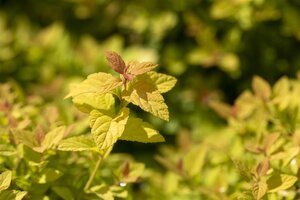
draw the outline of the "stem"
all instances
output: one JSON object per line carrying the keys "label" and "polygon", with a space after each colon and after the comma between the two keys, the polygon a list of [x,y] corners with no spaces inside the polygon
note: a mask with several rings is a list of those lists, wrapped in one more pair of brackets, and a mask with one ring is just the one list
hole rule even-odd
{"label": "stem", "polygon": [[97,171],[103,160],[103,156],[100,156],[91,175],[90,176],[84,188],[84,191],[87,192],[95,176]]}

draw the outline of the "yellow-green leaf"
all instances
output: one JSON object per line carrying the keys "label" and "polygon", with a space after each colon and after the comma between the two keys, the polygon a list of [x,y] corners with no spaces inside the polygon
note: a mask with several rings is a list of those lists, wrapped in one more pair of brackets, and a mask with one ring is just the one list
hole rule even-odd
{"label": "yellow-green leaf", "polygon": [[0,194],[0,199],[3,200],[22,200],[27,194],[28,193],[24,191],[10,190],[4,190],[6,191],[1,191]]}
{"label": "yellow-green leaf", "polygon": [[140,142],[147,143],[163,142],[165,141],[162,135],[149,124],[145,122],[138,118],[130,117],[129,118],[125,127],[125,129],[123,133],[120,137],[119,139],[123,140]]}
{"label": "yellow-green leaf", "polygon": [[89,93],[104,94],[109,92],[116,88],[122,84],[122,80],[111,75],[106,73],[100,72],[99,73],[95,73],[90,75],[82,82],[72,87],[70,93],[64,98],[74,97],[83,94]]}
{"label": "yellow-green leaf", "polygon": [[35,147],[32,149],[38,152],[44,152],[44,151],[53,147],[57,145],[61,141],[64,136],[64,135],[66,128],[65,126],[60,126],[55,128],[48,133],[46,135],[43,141],[42,142],[41,146]]}
{"label": "yellow-green leaf", "polygon": [[167,105],[166,105],[162,96],[155,86],[147,81],[145,80],[137,79],[131,84],[130,84],[128,89],[123,92],[123,97],[128,101],[138,106],[144,110],[164,120],[168,121],[169,119],[169,114]]}
{"label": "yellow-green leaf", "polygon": [[91,111],[96,109],[101,110],[109,110],[112,112],[114,112],[114,107],[115,101],[113,95],[109,93],[101,95],[94,93],[85,93],[87,94],[82,94],[73,98],[73,100],[72,100],[75,106],[81,111],[85,113],[90,113]]}
{"label": "yellow-green leaf", "polygon": [[255,200],[259,200],[267,193],[268,187],[267,183],[263,180],[260,180],[260,181],[253,184],[252,189],[252,193]]}
{"label": "yellow-green leaf", "polygon": [[268,192],[275,192],[287,189],[293,186],[296,182],[298,178],[295,176],[284,174],[276,174],[272,176],[267,180],[268,190]]}
{"label": "yellow-green leaf", "polygon": [[3,172],[0,175],[0,191],[5,190],[9,187],[11,182],[12,176],[12,172],[8,170]]}
{"label": "yellow-green leaf", "polygon": [[269,99],[271,95],[271,88],[267,81],[266,81],[260,77],[259,76],[255,76],[252,82],[252,87],[255,94],[257,96],[265,100]]}
{"label": "yellow-green leaf", "polygon": [[93,140],[91,137],[84,135],[79,136],[71,137],[61,141],[59,144],[58,149],[62,151],[97,151],[97,149],[98,149]]}
{"label": "yellow-green leaf", "polygon": [[192,177],[195,176],[200,175],[202,168],[204,164],[207,150],[207,148],[205,145],[201,144],[194,147],[185,155],[184,160],[184,167],[185,171],[188,175]]}
{"label": "yellow-green leaf", "polygon": [[168,92],[170,90],[174,87],[177,81],[177,79],[172,76],[167,75],[160,73],[156,73],[158,72],[150,71],[152,72],[147,72],[146,76],[147,75],[148,75],[156,86],[159,92],[162,93]]}
{"label": "yellow-green leaf", "polygon": [[93,110],[90,114],[90,123],[92,135],[95,142],[99,149],[104,150],[112,146],[118,139],[122,134],[124,132],[125,126],[126,125],[129,114],[129,109],[127,108],[123,108],[117,116],[112,116],[108,115],[97,110]]}
{"label": "yellow-green leaf", "polygon": [[140,62],[132,61],[128,63],[128,68],[126,72],[127,73],[133,75],[140,75],[150,71],[158,66],[157,64],[153,64],[152,62]]}
{"label": "yellow-green leaf", "polygon": [[43,170],[37,181],[37,183],[43,184],[54,181],[61,177],[63,174],[62,172],[56,169],[51,168],[47,168]]}

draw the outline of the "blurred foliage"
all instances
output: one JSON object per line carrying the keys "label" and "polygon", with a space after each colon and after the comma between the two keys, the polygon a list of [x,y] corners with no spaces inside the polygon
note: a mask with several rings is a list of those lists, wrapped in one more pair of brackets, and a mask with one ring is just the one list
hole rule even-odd
{"label": "blurred foliage", "polygon": [[[159,64],[158,71],[175,76],[178,80],[178,85],[165,97],[170,111],[170,123],[165,123],[147,115],[148,121],[166,136],[167,145],[159,150],[157,146],[144,147],[135,143],[128,145],[121,142],[116,145],[115,152],[129,152],[135,157],[151,166],[158,167],[152,157],[153,153],[160,151],[157,161],[172,159],[172,164],[164,163],[169,170],[163,173],[155,168],[148,169],[142,174],[151,178],[130,188],[138,197],[152,196],[155,200],[159,194],[168,199],[224,199],[238,197],[245,200],[252,189],[265,183],[254,180],[262,175],[262,180],[273,180],[275,173],[295,176],[298,169],[298,153],[296,139],[298,132],[298,106],[297,102],[298,80],[280,79],[268,96],[258,88],[270,88],[265,82],[255,78],[253,92],[248,92],[238,95],[251,86],[253,77],[258,74],[272,84],[284,75],[294,79],[300,67],[300,2],[296,0],[281,1],[277,0],[209,0],[126,1],[108,0],[45,0],[41,1],[25,0],[21,3],[16,0],[0,0],[0,83],[6,83],[3,88],[13,88],[13,92],[2,93],[0,99],[8,98],[9,104],[3,103],[0,113],[1,132],[8,134],[11,127],[28,128],[32,131],[36,129],[37,124],[43,124],[46,133],[58,126],[78,121],[72,131],[74,135],[86,133],[88,125],[87,120],[70,106],[70,102],[61,100],[67,93],[69,84],[80,81],[89,74],[101,71],[112,72],[105,60],[104,50],[113,50],[118,52],[127,60],[150,61]],[[257,173],[257,165],[266,166],[266,157],[274,156],[270,152],[265,155],[261,151],[266,151],[264,141],[268,134],[277,135],[278,148],[275,152],[284,154],[276,160],[268,160],[270,170],[265,175],[251,174],[250,182],[244,181],[237,172],[237,168],[252,168]],[[8,189],[22,196],[27,189],[37,184],[29,174],[36,170],[36,165],[32,166],[30,154],[22,157],[25,146],[15,150],[21,155],[20,171],[16,177],[21,177],[21,185],[14,182],[15,177]],[[84,162],[89,162],[90,156],[83,153],[81,161],[75,161],[78,155],[70,158],[66,154],[49,151],[45,156],[62,163],[62,169],[79,162],[78,166],[88,169],[93,168]],[[55,198],[70,186],[72,191],[82,187],[88,173],[75,167],[73,172],[62,177],[72,177],[79,171],[84,178],[75,187],[65,182],[62,189],[54,189],[55,183],[51,183],[45,190]],[[268,194],[270,199],[278,199],[278,194],[293,199],[299,186],[297,182],[292,189]],[[184,155],[193,157],[193,151],[199,152],[197,170],[190,168],[183,170],[182,163],[190,163],[188,156],[183,159]],[[1,168],[11,169],[20,162],[15,157],[1,158]],[[0,144],[11,145],[11,139],[4,137]],[[293,169],[283,157],[293,157]],[[100,186],[94,190],[108,191],[109,186]],[[225,119],[221,121],[211,108]],[[233,107],[219,102],[221,100],[234,105]],[[257,155],[249,153],[249,147],[251,152],[258,151]],[[173,169],[175,165],[184,171]],[[196,171],[202,176],[195,176]],[[115,159],[122,160],[121,156]]]}

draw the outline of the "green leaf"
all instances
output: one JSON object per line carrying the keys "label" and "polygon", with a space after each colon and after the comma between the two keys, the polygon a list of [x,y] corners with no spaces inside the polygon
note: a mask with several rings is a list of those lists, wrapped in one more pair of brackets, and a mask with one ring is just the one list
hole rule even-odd
{"label": "green leaf", "polygon": [[10,186],[12,177],[12,172],[8,170],[3,172],[0,175],[0,191],[5,190]]}
{"label": "green leaf", "polygon": [[127,192],[126,188],[121,187],[117,186],[111,186],[110,189],[114,197],[123,198],[124,198],[124,199],[128,197],[128,190]]}
{"label": "green leaf", "polygon": [[133,75],[140,75],[150,71],[158,66],[157,64],[153,64],[152,62],[140,62],[142,63],[134,61],[133,61],[128,63],[128,69],[126,73]]}
{"label": "green leaf", "polygon": [[268,192],[275,192],[287,189],[293,186],[296,182],[298,178],[294,176],[285,174],[276,174],[272,176],[267,180],[268,190]]}
{"label": "green leaf", "polygon": [[90,114],[90,125],[92,130],[91,130],[93,138],[99,149],[104,150],[112,146],[118,139],[122,134],[124,131],[127,120],[129,116],[129,109],[127,108],[123,108],[117,116],[113,117],[97,110],[93,110]]}
{"label": "green leaf", "polygon": [[246,164],[239,160],[234,159],[232,160],[234,164],[239,171],[240,175],[248,181],[251,180],[251,171],[250,169]]}
{"label": "green leaf", "polygon": [[27,192],[23,191],[11,190],[4,190],[6,191],[1,191],[0,194],[0,199],[3,200],[21,200],[26,196]]}
{"label": "green leaf", "polygon": [[5,156],[11,156],[16,154],[16,149],[13,147],[9,145],[4,144],[0,144],[0,155]]}
{"label": "green leaf", "polygon": [[43,141],[42,142],[41,146],[35,147],[32,149],[38,152],[43,152],[48,149],[50,149],[55,146],[59,144],[59,143],[62,139],[64,136],[64,135],[66,128],[65,126],[60,126],[55,128],[48,133],[46,135]]}
{"label": "green leaf", "polygon": [[98,73],[95,73],[88,76],[87,79],[71,88],[71,89],[70,93],[64,98],[74,97],[83,94],[90,93],[94,93],[98,94],[98,95],[107,93],[118,87],[122,84],[121,78],[117,78],[109,74],[101,72]]}
{"label": "green leaf", "polygon": [[174,77],[160,73],[159,73],[152,71],[151,72],[147,72],[147,74],[146,75],[150,77],[150,78],[156,86],[159,92],[162,93],[168,92],[170,90],[174,87],[177,81]]}
{"label": "green leaf", "polygon": [[91,137],[84,135],[80,136],[77,136],[69,138],[62,140],[59,144],[58,149],[62,151],[97,151],[98,149],[93,140]]}
{"label": "green leaf", "polygon": [[43,184],[54,181],[61,177],[63,174],[62,172],[56,169],[51,168],[47,168],[43,170],[37,181],[37,183]]}
{"label": "green leaf", "polygon": [[35,139],[35,134],[32,132],[21,130],[15,130],[14,129],[13,134],[17,141],[31,148],[33,148],[38,145],[37,141]]}
{"label": "green leaf", "polygon": [[252,187],[252,194],[255,200],[259,200],[267,193],[268,187],[267,183],[263,180],[259,180],[261,181],[254,183],[254,185]]}
{"label": "green leaf", "polygon": [[184,157],[184,168],[186,173],[191,177],[195,176],[200,175],[202,168],[204,164],[207,151],[207,147],[205,145],[201,144],[201,145],[194,146]]}
{"label": "green leaf", "polygon": [[110,190],[110,189],[107,185],[103,184],[95,186],[94,186],[90,188],[90,191],[96,194],[96,195],[102,199],[107,200],[114,200],[113,194]]}
{"label": "green leaf", "polygon": [[119,180],[126,183],[134,182],[143,174],[145,166],[144,164],[140,163],[125,162],[124,165],[121,166],[119,170],[120,171],[120,175]]}
{"label": "green leaf", "polygon": [[142,109],[164,120],[168,121],[169,119],[169,114],[167,105],[166,105],[162,96],[158,90],[157,90],[155,85],[147,80],[145,80],[137,78],[130,84],[128,89],[124,91],[123,92],[123,97],[128,101],[138,106]]}
{"label": "green leaf", "polygon": [[101,110],[108,110],[112,112],[114,112],[114,108],[115,102],[113,95],[109,93],[101,95],[100,95],[93,93],[89,93],[85,94],[82,94],[73,98],[73,100],[72,100],[75,106],[81,111],[85,113],[90,113],[91,111],[96,109]]}
{"label": "green leaf", "polygon": [[71,190],[66,187],[55,186],[51,188],[53,189],[52,190],[62,198],[62,199],[67,200],[74,200],[74,198],[72,194]]}
{"label": "green leaf", "polygon": [[141,119],[129,116],[125,129],[123,133],[120,137],[119,139],[122,140],[133,141],[147,143],[163,142],[165,141],[162,135],[160,135],[158,131],[153,128],[149,123],[144,122]]}
{"label": "green leaf", "polygon": [[254,91],[255,95],[265,100],[269,99],[271,95],[271,88],[267,81],[266,81],[260,77],[259,76],[255,76],[252,82],[252,87]]}

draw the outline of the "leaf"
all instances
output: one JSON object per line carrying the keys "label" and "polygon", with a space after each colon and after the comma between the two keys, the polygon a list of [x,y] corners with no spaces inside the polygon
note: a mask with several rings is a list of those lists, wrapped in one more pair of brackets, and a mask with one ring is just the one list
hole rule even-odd
{"label": "leaf", "polygon": [[207,148],[206,146],[202,144],[203,145],[198,145],[193,147],[184,157],[184,168],[186,173],[191,177],[196,176],[201,174],[202,168],[205,162],[205,158],[207,153]]}
{"label": "leaf", "polygon": [[293,186],[296,182],[298,178],[295,176],[284,174],[276,174],[272,176],[267,180],[268,190],[268,192],[272,193],[273,192],[277,192],[283,190],[285,190]]}
{"label": "leaf", "polygon": [[[142,175],[144,171],[145,165],[141,163],[133,163],[125,162],[124,165],[121,166],[119,170],[121,173],[119,178],[121,182],[130,183],[130,182],[134,182]],[[123,173],[124,171],[125,168],[126,173]]]}
{"label": "leaf", "polygon": [[159,92],[154,85],[145,80],[136,79],[132,84],[130,84],[128,89],[124,91],[123,92],[123,97],[128,101],[138,106],[142,109],[164,120],[168,121],[169,119],[169,114],[167,105],[166,105],[162,96]]}
{"label": "leaf", "polygon": [[268,186],[265,181],[261,180],[260,181],[253,184],[252,189],[252,194],[255,200],[260,200],[267,192]]}
{"label": "leaf", "polygon": [[115,52],[111,51],[106,51],[105,54],[106,58],[113,70],[119,73],[119,74],[123,74],[126,67],[126,65],[124,61],[121,57],[120,55]]}
{"label": "leaf", "polygon": [[280,134],[278,133],[272,133],[267,135],[266,135],[265,139],[264,137],[263,147],[265,151],[269,151],[268,150],[272,145],[272,143],[273,145],[275,141],[279,138]]}
{"label": "leaf", "polygon": [[52,190],[62,198],[62,199],[67,200],[74,200],[74,198],[70,189],[66,187],[56,186],[54,186],[53,188],[52,186]]}
{"label": "leaf", "polygon": [[177,81],[177,79],[171,76],[160,73],[159,73],[152,71],[151,72],[147,72],[147,74],[146,75],[150,77],[153,82],[156,86],[159,92],[162,93],[168,92],[170,90],[174,87]]}
{"label": "leaf", "polygon": [[232,159],[232,160],[234,164],[237,168],[239,171],[240,175],[244,178],[249,181],[250,179],[251,181],[251,171],[249,167],[247,166],[242,162],[240,160]]}
{"label": "leaf", "polygon": [[96,195],[102,199],[107,200],[114,200],[113,194],[110,190],[110,189],[107,185],[103,184],[95,186],[94,186],[90,188],[90,191],[96,194]]}
{"label": "leaf", "polygon": [[266,81],[260,77],[259,76],[255,76],[252,82],[252,87],[255,94],[257,96],[265,100],[269,99],[271,95],[271,88],[267,81]]}
{"label": "leaf", "polygon": [[22,200],[27,194],[28,193],[24,191],[10,190],[4,190],[6,191],[1,191],[0,194],[0,199],[3,200]]}
{"label": "leaf", "polygon": [[16,154],[17,153],[15,148],[9,145],[4,144],[0,144],[0,155],[5,156],[11,156]]}
{"label": "leaf", "polygon": [[120,137],[119,139],[122,140],[133,141],[146,143],[163,142],[165,141],[162,135],[160,135],[158,131],[153,128],[149,123],[144,122],[140,119],[139,118],[129,117],[123,133]]}
{"label": "leaf", "polygon": [[58,150],[65,151],[97,151],[97,147],[91,137],[84,135],[80,135],[82,136],[77,136],[69,138],[63,140],[59,143]]}
{"label": "leaf", "polygon": [[56,180],[62,176],[63,174],[62,172],[56,169],[51,168],[47,168],[43,170],[37,181],[37,183],[44,184],[50,182],[52,182]]}
{"label": "leaf", "polygon": [[113,117],[101,112],[97,110],[93,110],[90,114],[90,124],[92,135],[96,144],[97,145],[99,149],[104,150],[112,146],[118,139],[122,134],[124,132],[125,126],[126,125],[129,114],[129,109],[127,108],[123,108],[118,115],[113,118]]}
{"label": "leaf", "polygon": [[113,95],[109,93],[101,95],[93,93],[88,93],[86,94],[82,94],[73,98],[73,100],[72,100],[75,106],[81,111],[85,113],[90,113],[91,111],[95,109],[102,110],[109,110],[112,112],[114,112],[114,108],[115,102]]}
{"label": "leaf", "polygon": [[213,102],[209,102],[209,106],[221,117],[225,119],[228,119],[231,115],[232,117],[232,111],[231,106],[222,102],[216,101],[211,101]]}
{"label": "leaf", "polygon": [[157,64],[153,64],[152,62],[140,62],[142,63],[133,61],[128,63],[128,68],[126,72],[127,74],[136,75],[134,76],[139,75],[140,75],[150,71],[158,66]]}
{"label": "leaf", "polygon": [[0,191],[5,190],[10,186],[12,177],[12,172],[8,170],[3,172],[0,175]]}
{"label": "leaf", "polygon": [[82,82],[72,87],[70,93],[64,98],[74,97],[83,94],[90,93],[94,93],[98,94],[98,95],[107,93],[120,86],[122,83],[121,79],[115,77],[110,74],[99,72],[100,73],[95,73],[90,75]]}
{"label": "leaf", "polygon": [[61,141],[64,136],[64,135],[66,128],[65,126],[60,126],[55,128],[45,135],[45,137],[43,141],[42,142],[41,146],[35,147],[32,149],[34,150],[41,153],[45,151],[46,150],[50,149],[57,145]]}
{"label": "leaf", "polygon": [[264,160],[259,163],[256,169],[256,171],[258,175],[258,176],[262,176],[266,175],[267,172],[269,168],[269,159],[266,157]]}
{"label": "leaf", "polygon": [[13,133],[14,136],[17,141],[31,148],[33,148],[38,145],[36,140],[35,139],[35,133],[27,131],[21,130],[14,130]]}

